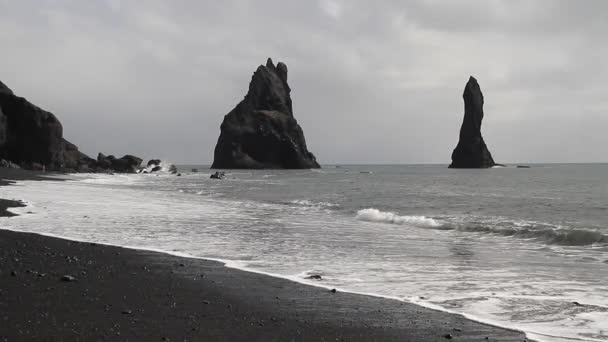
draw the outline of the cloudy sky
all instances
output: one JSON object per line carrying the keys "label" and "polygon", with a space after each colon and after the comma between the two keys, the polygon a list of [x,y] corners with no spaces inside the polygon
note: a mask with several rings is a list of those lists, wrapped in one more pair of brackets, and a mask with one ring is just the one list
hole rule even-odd
{"label": "cloudy sky", "polygon": [[608,1],[530,0],[390,0],[378,1],[356,0],[141,0],[0,0],[0,79],[22,97],[56,114],[64,125],[64,136],[92,156],[99,151],[120,155],[129,153],[148,158],[157,156],[178,163],[211,163],[221,120],[245,95],[253,71],[269,57],[288,64],[295,116],[303,127],[309,148],[322,163],[448,163],[457,139],[463,112],[462,91],[470,74],[478,78],[486,99],[483,135],[497,162],[571,162],[608,161],[608,19]]}

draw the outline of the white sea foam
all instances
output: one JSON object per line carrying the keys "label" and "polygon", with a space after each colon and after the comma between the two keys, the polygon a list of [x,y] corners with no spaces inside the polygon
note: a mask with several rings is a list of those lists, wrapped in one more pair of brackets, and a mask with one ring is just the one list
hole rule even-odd
{"label": "white sea foam", "polygon": [[163,160],[161,160],[160,164],[152,164],[142,169],[142,174],[145,170],[147,172],[145,173],[150,173],[156,167],[160,165],[161,169],[155,172],[169,172],[171,168],[174,164],[169,161]]}
{"label": "white sea foam", "polygon": [[301,206],[308,207],[321,207],[326,208],[337,207],[341,206],[338,204],[327,202],[317,202],[309,200],[294,200],[289,203],[294,204]]}
{"label": "white sea foam", "polygon": [[366,209],[358,210],[356,218],[361,221],[380,222],[403,225],[408,224],[416,226],[431,227],[438,227],[442,225],[432,218],[428,218],[424,216],[401,216],[391,212],[384,212],[377,209],[371,208]]}

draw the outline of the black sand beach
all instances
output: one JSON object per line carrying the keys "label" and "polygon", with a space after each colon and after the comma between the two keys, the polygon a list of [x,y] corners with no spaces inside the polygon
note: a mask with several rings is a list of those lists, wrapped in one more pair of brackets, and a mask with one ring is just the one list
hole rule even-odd
{"label": "black sand beach", "polygon": [[[216,262],[178,257],[160,253],[71,241],[32,234],[0,230],[0,341],[96,341],[100,340],[115,341],[444,341],[449,339],[459,341],[525,341],[523,333],[494,327],[469,320],[461,316],[440,312],[393,300],[330,291],[285,280],[227,268]],[[1,173],[1,178],[18,179]]]}

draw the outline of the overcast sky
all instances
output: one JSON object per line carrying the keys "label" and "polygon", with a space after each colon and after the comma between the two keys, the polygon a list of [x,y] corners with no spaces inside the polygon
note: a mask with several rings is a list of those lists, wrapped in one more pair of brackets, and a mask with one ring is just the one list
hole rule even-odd
{"label": "overcast sky", "polygon": [[130,153],[146,158],[159,157],[178,163],[211,163],[222,119],[244,96],[253,71],[269,57],[287,63],[295,116],[303,128],[309,148],[322,163],[449,163],[463,116],[462,90],[470,74],[478,79],[486,99],[483,135],[496,162],[571,162],[608,161],[608,19],[608,1],[532,0],[412,0],[306,0],[164,0],[0,0],[0,79],[19,95],[56,115],[64,125],[64,136],[93,157],[98,151],[119,155]]}

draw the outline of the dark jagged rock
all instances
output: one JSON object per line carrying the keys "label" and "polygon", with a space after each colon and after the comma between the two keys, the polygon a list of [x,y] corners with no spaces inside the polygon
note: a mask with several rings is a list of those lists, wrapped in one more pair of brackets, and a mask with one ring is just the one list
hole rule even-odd
{"label": "dark jagged rock", "polygon": [[484,98],[478,83],[476,79],[471,76],[465,88],[463,95],[465,106],[465,110],[464,119],[461,128],[459,142],[452,154],[452,162],[449,168],[488,168],[496,165],[485,143],[481,134],[481,127],[484,114],[483,110]]}
{"label": "dark jagged rock", "polygon": [[0,159],[0,167],[3,168],[19,169],[20,167],[20,166],[4,159]]}
{"label": "dark jagged rock", "polygon": [[157,166],[161,164],[161,160],[159,159],[152,159],[150,160],[149,160],[146,166],[148,167],[153,166]]}
{"label": "dark jagged rock", "polygon": [[121,173],[134,173],[138,171],[140,167],[143,160],[140,158],[130,155],[126,155],[120,158],[116,158],[116,157],[112,155],[106,156],[100,152],[98,155],[97,161],[90,166],[91,168],[96,169],[102,169],[100,171],[111,171]]}
{"label": "dark jagged rock", "polygon": [[133,156],[128,155],[118,159],[112,156],[107,157],[100,153],[96,161],[79,151],[78,147],[63,138],[63,128],[59,120],[51,113],[41,109],[29,102],[24,98],[16,96],[4,83],[0,82],[0,158],[29,169],[87,172],[133,172],[141,163],[141,159]]}
{"label": "dark jagged rock", "polygon": [[259,66],[252,78],[247,95],[232,111],[225,116],[221,128],[221,133],[214,151],[213,169],[260,169],[264,168],[289,169],[320,168],[315,156],[307,150],[306,144],[303,132],[293,115],[292,102],[290,95],[291,90],[287,82],[288,67],[283,63],[273,64],[272,60],[268,59],[266,66]]}
{"label": "dark jagged rock", "polygon": [[216,172],[209,177],[212,179],[221,179],[225,178],[225,172],[222,172],[218,171]]}
{"label": "dark jagged rock", "polygon": [[30,169],[34,164],[43,165],[48,169],[62,169],[65,165],[65,142],[63,138],[63,129],[61,123],[52,113],[45,111],[30,103],[24,98],[16,96],[6,85],[0,82],[0,157]]}
{"label": "dark jagged rock", "polygon": [[80,172],[89,172],[89,165],[96,160],[89,157],[85,154],[79,151],[77,146],[64,139],[64,168]]}
{"label": "dark jagged rock", "polygon": [[11,89],[7,87],[4,83],[0,81],[0,93],[2,93],[10,95],[14,95]]}

